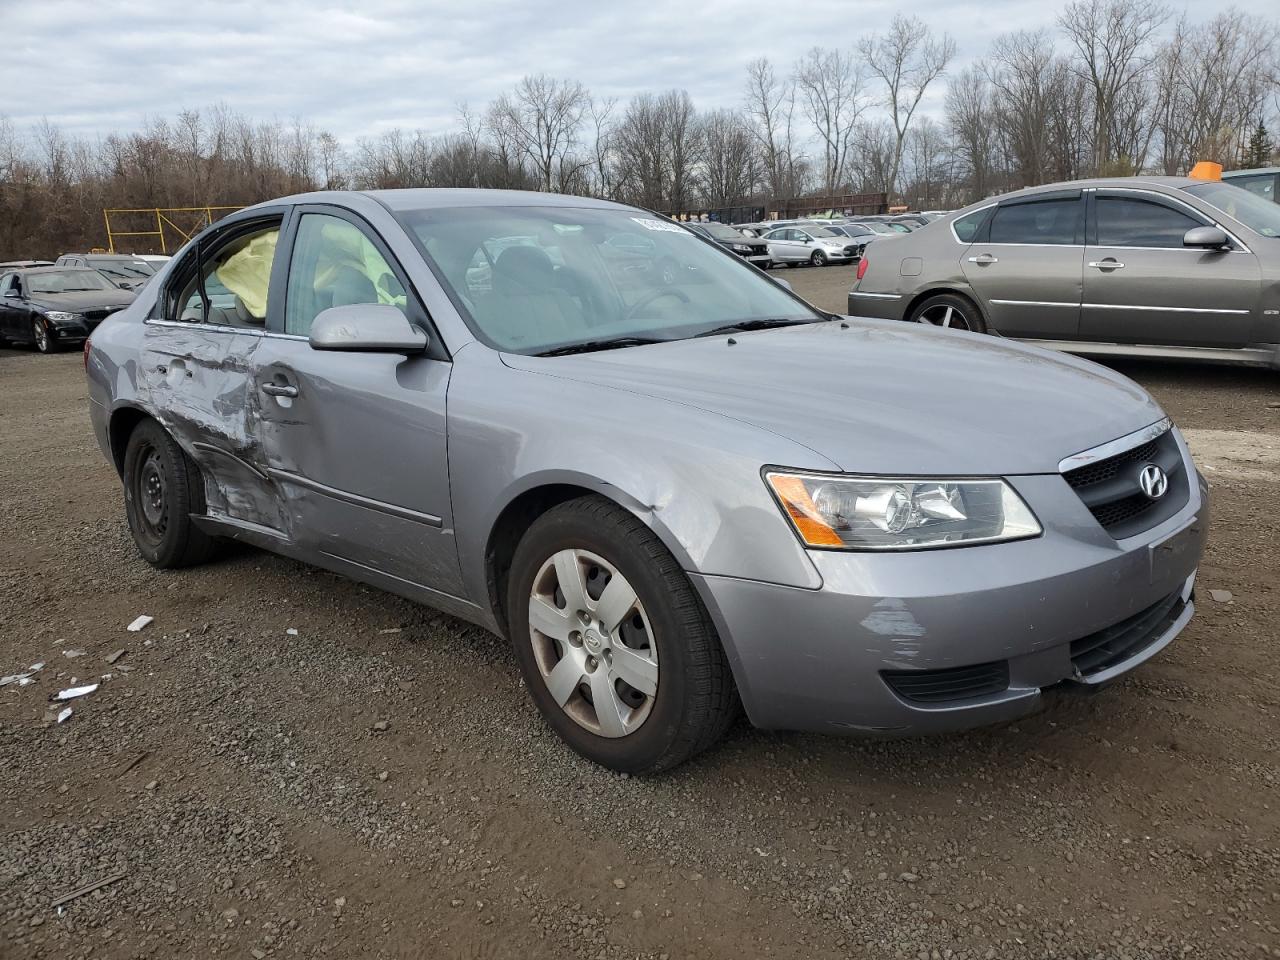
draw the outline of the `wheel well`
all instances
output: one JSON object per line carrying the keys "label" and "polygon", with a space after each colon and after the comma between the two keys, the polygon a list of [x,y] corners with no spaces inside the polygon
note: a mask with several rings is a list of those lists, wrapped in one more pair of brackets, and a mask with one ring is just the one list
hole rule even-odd
{"label": "wheel well", "polygon": [[599,495],[594,490],[570,484],[555,484],[537,487],[521,494],[503,509],[491,530],[485,554],[489,600],[500,628],[506,633],[505,591],[508,575],[516,549],[525,532],[542,514],[561,503],[584,496]]}
{"label": "wheel well", "polygon": [[108,432],[110,448],[118,474],[123,474],[124,456],[130,435],[140,422],[149,418],[148,414],[135,408],[127,407],[115,411],[110,418]]}
{"label": "wheel well", "polygon": [[963,291],[951,288],[933,288],[919,294],[909,302],[903,315],[903,320],[909,320],[918,306],[925,301],[933,297],[946,294],[958,297],[970,303],[985,325],[987,320],[981,307],[977,302],[974,297]]}

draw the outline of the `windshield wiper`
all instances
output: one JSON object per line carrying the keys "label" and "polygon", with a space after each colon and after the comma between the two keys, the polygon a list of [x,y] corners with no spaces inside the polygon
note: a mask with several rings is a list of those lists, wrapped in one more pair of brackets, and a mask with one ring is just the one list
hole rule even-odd
{"label": "windshield wiper", "polygon": [[771,318],[769,319],[750,319],[720,326],[698,333],[696,337],[703,337],[743,331],[750,331],[813,323],[819,321],[803,319]]}
{"label": "windshield wiper", "polygon": [[590,340],[551,349],[535,354],[540,357],[548,357],[590,352],[667,342],[663,339],[633,336],[621,336],[613,338]]}

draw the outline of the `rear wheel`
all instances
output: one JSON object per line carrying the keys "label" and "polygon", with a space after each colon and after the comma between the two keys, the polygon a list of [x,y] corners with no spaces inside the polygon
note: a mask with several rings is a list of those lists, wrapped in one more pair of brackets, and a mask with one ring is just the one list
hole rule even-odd
{"label": "rear wheel", "polygon": [[986,326],[975,305],[965,298],[954,294],[940,294],[922,301],[913,311],[909,320],[945,328],[962,329],[980,333],[986,333]]}
{"label": "rear wheel", "polygon": [[155,420],[142,420],[131,434],[125,451],[123,477],[128,523],[138,550],[149,563],[160,568],[189,566],[204,562],[213,555],[217,542],[192,523],[191,516],[204,514],[206,508],[203,481],[198,468]]}
{"label": "rear wheel", "polygon": [[533,523],[516,550],[508,583],[506,611],[513,645],[531,695],[546,720],[571,747],[588,759],[622,772],[645,773],[670,768],[718,741],[736,714],[737,701],[727,663],[714,628],[686,576],[652,531],[626,510],[603,498],[585,497],[558,505]]}

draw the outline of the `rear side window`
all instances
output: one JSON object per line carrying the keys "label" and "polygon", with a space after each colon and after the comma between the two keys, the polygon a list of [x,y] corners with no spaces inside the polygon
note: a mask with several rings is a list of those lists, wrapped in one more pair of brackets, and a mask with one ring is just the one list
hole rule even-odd
{"label": "rear side window", "polygon": [[990,243],[1060,245],[1075,245],[1081,204],[1079,197],[1002,205],[996,209],[990,230]]}
{"label": "rear side window", "polygon": [[1183,235],[1191,229],[1205,224],[1201,221],[1161,203],[1130,197],[1098,196],[1096,201],[1097,243],[1101,246],[1183,248]]}
{"label": "rear side window", "polygon": [[269,285],[280,229],[279,222],[236,234],[226,241],[217,242],[202,250],[203,299],[195,272],[195,251],[191,252],[185,262],[171,275],[174,279],[167,308],[167,318],[196,323],[205,322],[219,326],[257,328],[265,327]]}
{"label": "rear side window", "polygon": [[992,212],[992,208],[986,208],[965,215],[956,219],[952,225],[955,234],[961,242],[968,243],[973,242]]}

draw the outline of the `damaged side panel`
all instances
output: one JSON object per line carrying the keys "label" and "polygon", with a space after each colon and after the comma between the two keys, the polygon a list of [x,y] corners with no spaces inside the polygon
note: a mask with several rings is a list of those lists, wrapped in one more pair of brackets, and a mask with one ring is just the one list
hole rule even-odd
{"label": "damaged side panel", "polygon": [[145,324],[137,376],[137,398],[152,412],[201,469],[206,481],[208,513],[284,532],[280,495],[265,471],[259,436],[260,401],[252,381],[252,359],[262,339],[258,331],[196,325],[177,322],[153,321]]}

